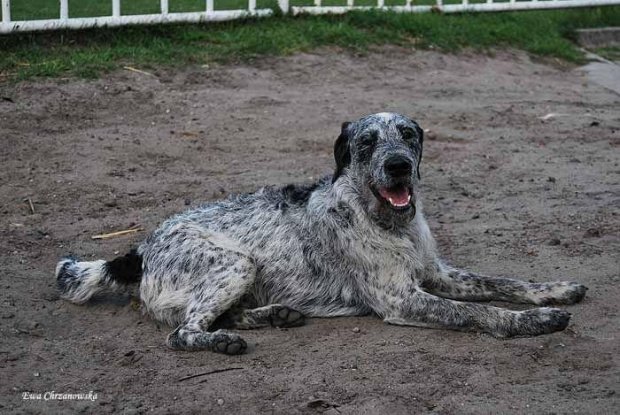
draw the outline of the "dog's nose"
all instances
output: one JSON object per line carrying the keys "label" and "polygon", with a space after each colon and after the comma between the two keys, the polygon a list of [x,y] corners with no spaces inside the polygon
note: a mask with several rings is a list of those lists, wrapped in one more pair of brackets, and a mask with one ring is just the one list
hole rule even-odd
{"label": "dog's nose", "polygon": [[389,174],[394,177],[401,177],[411,175],[412,171],[412,165],[410,161],[405,157],[400,155],[396,155],[391,157],[386,161],[384,165],[385,171]]}

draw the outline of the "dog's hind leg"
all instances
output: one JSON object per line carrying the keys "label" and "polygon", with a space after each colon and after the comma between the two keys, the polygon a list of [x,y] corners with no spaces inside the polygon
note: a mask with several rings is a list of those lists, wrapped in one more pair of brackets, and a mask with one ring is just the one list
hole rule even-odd
{"label": "dog's hind leg", "polygon": [[254,282],[256,269],[252,261],[248,258],[236,253],[227,252],[223,254],[226,258],[226,265],[215,263],[206,270],[201,282],[192,287],[190,301],[187,307],[185,321],[180,325],[168,336],[167,341],[168,346],[173,349],[192,350],[201,350],[206,349],[225,354],[240,354],[245,352],[247,344],[239,335],[221,330],[213,332],[207,331],[220,315],[228,310],[249,290]]}
{"label": "dog's hind leg", "polygon": [[288,307],[278,304],[273,304],[266,306],[252,309],[240,310],[231,309],[218,318],[213,326],[220,328],[253,329],[272,326],[283,328],[297,327],[305,324],[305,318],[303,314]]}
{"label": "dog's hind leg", "polygon": [[438,264],[436,273],[422,283],[424,289],[428,292],[441,297],[467,301],[489,301],[496,300],[517,303],[529,303],[539,305],[562,304],[575,304],[584,298],[587,288],[581,284],[570,282],[557,282],[531,283],[513,279],[482,276],[463,270],[455,269],[442,264]]}
{"label": "dog's hind leg", "polygon": [[223,235],[191,223],[177,223],[165,228],[151,238],[141,247],[144,266],[140,294],[144,306],[156,319],[172,324],[182,323],[167,337],[167,344],[171,349],[192,350],[208,350],[228,354],[239,354],[244,352],[247,345],[239,335],[222,331],[209,332],[209,328],[218,317],[237,304],[243,296],[252,290],[256,275],[256,266],[252,257]]}
{"label": "dog's hind leg", "polygon": [[256,275],[256,268],[251,258],[241,253],[218,247],[216,260],[204,269],[201,277],[191,288],[191,298],[186,310],[186,320],[168,336],[167,342],[169,347],[174,349],[193,350],[209,349],[215,352],[229,354],[240,354],[245,352],[247,344],[239,335],[220,330],[213,332],[208,332],[209,328],[221,314],[225,312],[238,302],[243,295],[251,289]]}

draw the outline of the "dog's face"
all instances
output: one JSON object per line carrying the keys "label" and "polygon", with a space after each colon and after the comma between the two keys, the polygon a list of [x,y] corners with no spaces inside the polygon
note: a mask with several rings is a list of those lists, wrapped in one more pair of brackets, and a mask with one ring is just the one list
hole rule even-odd
{"label": "dog's face", "polygon": [[361,190],[361,196],[371,217],[381,225],[391,227],[411,221],[416,213],[415,205],[419,175],[419,167],[422,156],[423,138],[423,131],[416,122],[402,115],[393,113],[380,113],[367,116],[357,121],[343,124],[341,134],[337,140],[334,149],[337,168],[333,179],[334,183],[340,176],[346,176],[355,183],[355,187]]}

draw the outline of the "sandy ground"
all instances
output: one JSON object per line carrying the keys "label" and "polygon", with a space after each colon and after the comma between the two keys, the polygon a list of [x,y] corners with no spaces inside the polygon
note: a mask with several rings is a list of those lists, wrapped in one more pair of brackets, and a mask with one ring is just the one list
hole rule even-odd
{"label": "sandy ground", "polygon": [[[620,407],[619,331],[620,265],[620,96],[588,81],[580,71],[532,61],[524,54],[503,52],[491,57],[466,53],[454,56],[400,49],[385,49],[361,58],[333,50],[258,61],[251,66],[199,67],[178,72],[154,71],[152,76],[126,71],[109,74],[96,81],[66,80],[30,82],[0,89],[12,102],[0,99],[0,331],[0,413],[264,413],[289,414],[530,413],[534,414],[613,413]],[[229,357],[206,352],[170,352],[163,343],[169,329],[141,315],[130,295],[104,297],[80,307],[58,299],[52,273],[59,255],[74,253],[86,258],[111,258],[134,245],[167,216],[207,200],[269,184],[309,181],[333,170],[332,147],[342,121],[383,110],[409,114],[428,129],[422,172],[426,214],[445,258],[454,265],[487,274],[513,276],[535,281],[563,279],[586,284],[590,289],[584,303],[568,307],[573,316],[569,329],[552,335],[503,341],[481,334],[389,326],[372,317],[311,320],[307,326],[289,330],[267,329],[245,333],[252,350],[245,356]],[[95,391],[95,401],[45,401],[45,391],[68,393]],[[145,230],[135,235],[95,242],[90,236],[128,227],[139,223]],[[184,380],[186,376],[222,369],[234,369]],[[22,398],[25,391],[41,395],[41,400]]]}

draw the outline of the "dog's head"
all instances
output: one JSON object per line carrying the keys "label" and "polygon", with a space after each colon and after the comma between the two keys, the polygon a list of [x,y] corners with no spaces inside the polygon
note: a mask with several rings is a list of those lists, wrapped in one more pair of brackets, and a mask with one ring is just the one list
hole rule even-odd
{"label": "dog's head", "polygon": [[342,131],[335,144],[334,152],[337,166],[333,179],[334,183],[343,177],[352,182],[359,191],[365,207],[370,216],[381,225],[390,227],[411,221],[416,214],[416,200],[418,181],[420,177],[419,168],[422,156],[423,140],[423,131],[416,122],[405,116],[393,113],[380,113],[364,117],[354,122],[345,122],[342,126]]}

